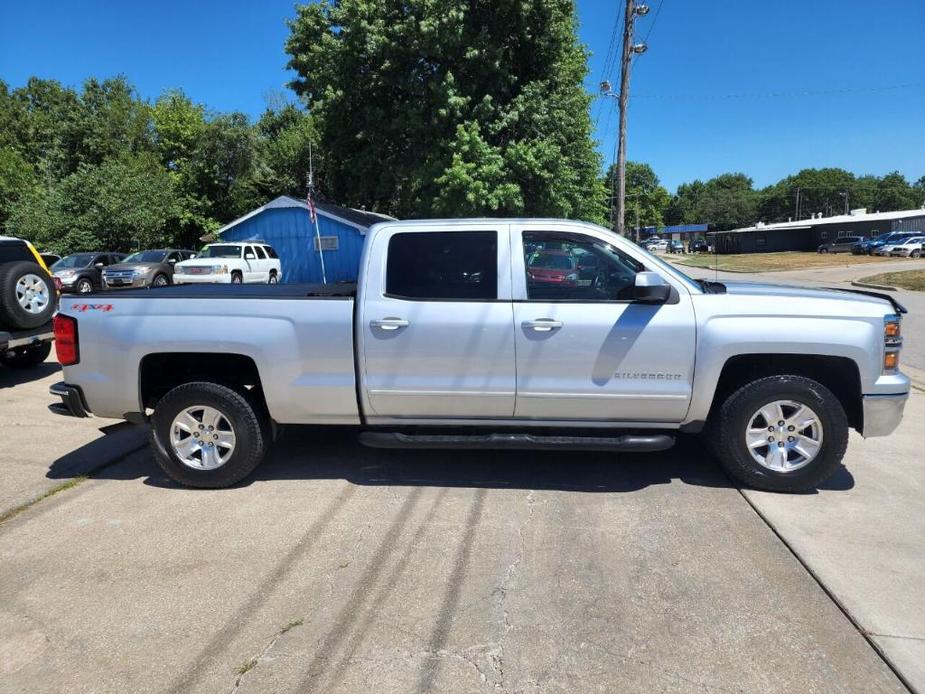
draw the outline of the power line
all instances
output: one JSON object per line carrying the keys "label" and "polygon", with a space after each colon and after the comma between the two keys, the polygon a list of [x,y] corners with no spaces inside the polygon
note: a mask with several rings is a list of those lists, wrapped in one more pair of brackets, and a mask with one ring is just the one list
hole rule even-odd
{"label": "power line", "polygon": [[920,82],[874,87],[854,87],[820,90],[801,90],[770,92],[736,93],[722,94],[634,94],[633,99],[697,100],[730,99],[765,98],[787,98],[807,96],[818,96],[847,94],[880,92],[907,89],[925,88],[925,82]]}
{"label": "power line", "polygon": [[[616,40],[620,26],[622,22],[622,15],[618,12],[615,18],[614,24],[612,28],[609,46],[607,51],[598,82],[599,84],[608,79],[613,68],[616,56],[615,50],[616,46]],[[597,107],[597,113],[594,119],[594,128],[597,129],[598,124],[601,113],[600,107]]]}
{"label": "power line", "polygon": [[651,23],[644,39],[643,38],[643,43],[648,44],[649,38],[653,31],[663,4],[663,0],[660,0],[659,4],[654,15]]}

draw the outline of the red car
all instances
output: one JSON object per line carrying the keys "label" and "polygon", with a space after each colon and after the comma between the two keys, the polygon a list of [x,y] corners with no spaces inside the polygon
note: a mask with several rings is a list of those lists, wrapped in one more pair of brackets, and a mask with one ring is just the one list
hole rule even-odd
{"label": "red car", "polygon": [[540,250],[528,261],[527,273],[529,280],[536,283],[567,285],[576,285],[579,279],[578,266],[577,260],[566,251],[556,250]]}

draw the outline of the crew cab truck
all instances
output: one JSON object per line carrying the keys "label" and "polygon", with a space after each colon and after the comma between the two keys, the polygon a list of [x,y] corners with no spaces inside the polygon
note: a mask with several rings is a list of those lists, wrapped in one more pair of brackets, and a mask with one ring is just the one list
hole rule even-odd
{"label": "crew cab truck", "polygon": [[[899,370],[902,306],[885,297],[851,291],[695,281],[627,240],[595,225],[557,220],[462,220],[382,223],[369,229],[357,285],[179,286],[152,292],[130,290],[62,304],[54,326],[65,381],[52,387],[59,412],[149,422],[155,459],[170,477],[190,487],[222,487],[241,481],[261,462],[279,425],[303,424],[359,427],[361,442],[377,447],[590,449],[620,451],[656,451],[671,447],[678,432],[702,433],[723,466],[737,480],[759,488],[787,491],[811,489],[833,474],[845,453],[850,427],[867,437],[889,435],[900,421],[911,383]],[[530,263],[551,254],[572,256],[594,271],[551,277],[530,271]]]}

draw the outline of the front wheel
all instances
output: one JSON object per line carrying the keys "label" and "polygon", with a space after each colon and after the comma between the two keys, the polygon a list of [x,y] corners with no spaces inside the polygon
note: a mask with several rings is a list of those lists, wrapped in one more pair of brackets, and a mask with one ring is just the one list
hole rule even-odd
{"label": "front wheel", "polygon": [[917,249],[911,251],[910,256],[913,258],[919,258],[921,255],[921,251]]}
{"label": "front wheel", "polygon": [[716,414],[717,420],[711,428],[714,448],[721,464],[731,476],[751,487],[770,491],[795,492],[811,490],[831,476],[839,466],[847,448],[848,428],[847,418],[840,402],[830,390],[818,382],[797,375],[779,375],[756,380],[741,387],[724,401]]}
{"label": "front wheel", "polygon": [[247,393],[242,393],[223,385],[209,382],[192,382],[173,388],[157,404],[152,418],[151,445],[155,459],[164,472],[181,485],[200,488],[221,488],[235,484],[250,474],[262,460],[266,452],[269,439],[269,426]]}
{"label": "front wheel", "polygon": [[170,282],[167,276],[163,274],[159,274],[154,277],[152,283],[152,287],[162,287],[169,286]]}

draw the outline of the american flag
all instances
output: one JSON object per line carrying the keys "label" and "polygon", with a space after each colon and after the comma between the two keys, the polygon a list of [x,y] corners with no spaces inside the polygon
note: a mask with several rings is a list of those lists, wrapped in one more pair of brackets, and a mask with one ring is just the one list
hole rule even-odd
{"label": "american flag", "polygon": [[307,203],[309,208],[310,218],[311,222],[314,224],[317,220],[315,204],[313,200],[311,187],[310,189],[309,187],[307,195]]}

